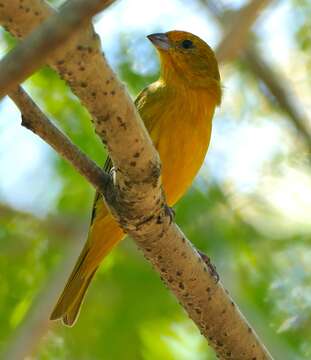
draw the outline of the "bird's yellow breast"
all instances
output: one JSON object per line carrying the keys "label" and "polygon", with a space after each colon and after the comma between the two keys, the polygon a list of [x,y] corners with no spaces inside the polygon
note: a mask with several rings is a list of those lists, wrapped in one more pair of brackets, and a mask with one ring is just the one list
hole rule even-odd
{"label": "bird's yellow breast", "polygon": [[166,94],[167,98],[165,102],[162,101],[162,106],[161,111],[157,111],[157,118],[148,120],[146,124],[156,148],[158,150],[162,164],[162,181],[168,204],[173,206],[189,187],[200,168],[204,160],[209,145],[212,125],[212,119],[215,107],[215,102],[206,91],[200,89],[188,91],[184,93],[178,92],[174,92]]}

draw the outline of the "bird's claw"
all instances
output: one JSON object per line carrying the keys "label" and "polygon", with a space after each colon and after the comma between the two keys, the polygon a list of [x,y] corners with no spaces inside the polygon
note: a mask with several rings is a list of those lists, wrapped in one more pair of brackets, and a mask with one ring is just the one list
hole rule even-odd
{"label": "bird's claw", "polygon": [[114,177],[116,173],[116,171],[115,167],[111,167],[111,169],[109,171],[109,175],[112,177]]}
{"label": "bird's claw", "polygon": [[168,217],[169,215],[170,220],[170,224],[174,221],[175,217],[175,213],[174,209],[170,207],[167,205],[165,205],[165,213]]}

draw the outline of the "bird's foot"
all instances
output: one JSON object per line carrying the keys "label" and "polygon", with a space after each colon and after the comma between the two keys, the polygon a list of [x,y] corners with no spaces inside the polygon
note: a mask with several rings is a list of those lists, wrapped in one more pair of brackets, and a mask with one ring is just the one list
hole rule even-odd
{"label": "bird's foot", "polygon": [[109,170],[109,174],[113,179],[114,175],[115,177],[116,171],[115,167],[111,167],[111,169]]}
{"label": "bird's foot", "polygon": [[174,209],[170,207],[166,204],[165,207],[165,213],[168,217],[169,215],[170,220],[170,224],[174,221],[175,217],[175,213]]}

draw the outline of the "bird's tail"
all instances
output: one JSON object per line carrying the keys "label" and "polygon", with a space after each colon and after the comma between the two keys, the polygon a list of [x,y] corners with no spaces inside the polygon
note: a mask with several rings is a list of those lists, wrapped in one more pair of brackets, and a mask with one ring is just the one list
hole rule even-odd
{"label": "bird's tail", "polygon": [[80,308],[89,285],[98,267],[105,256],[110,252],[114,245],[120,241],[124,236],[124,234],[115,221],[106,209],[101,209],[101,214],[95,218],[94,222],[91,227],[88,240],[81,253],[73,270],[61,295],[50,317],[51,320],[62,319],[63,323],[68,326],[73,326],[78,316]]}
{"label": "bird's tail", "polygon": [[73,326],[76,319],[77,319],[81,305],[89,285],[97,269],[96,267],[90,274],[85,276],[81,270],[83,267],[83,262],[87,254],[88,253],[84,254],[84,250],[83,250],[71,274],[59,299],[50,317],[50,320],[62,319],[63,323],[68,326]]}

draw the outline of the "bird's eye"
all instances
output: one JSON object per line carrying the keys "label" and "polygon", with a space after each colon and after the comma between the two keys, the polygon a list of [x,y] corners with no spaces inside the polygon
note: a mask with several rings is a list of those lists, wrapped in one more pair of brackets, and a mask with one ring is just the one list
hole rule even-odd
{"label": "bird's eye", "polygon": [[185,39],[187,40],[183,40],[181,44],[184,49],[188,49],[194,47],[193,42],[191,40]]}

